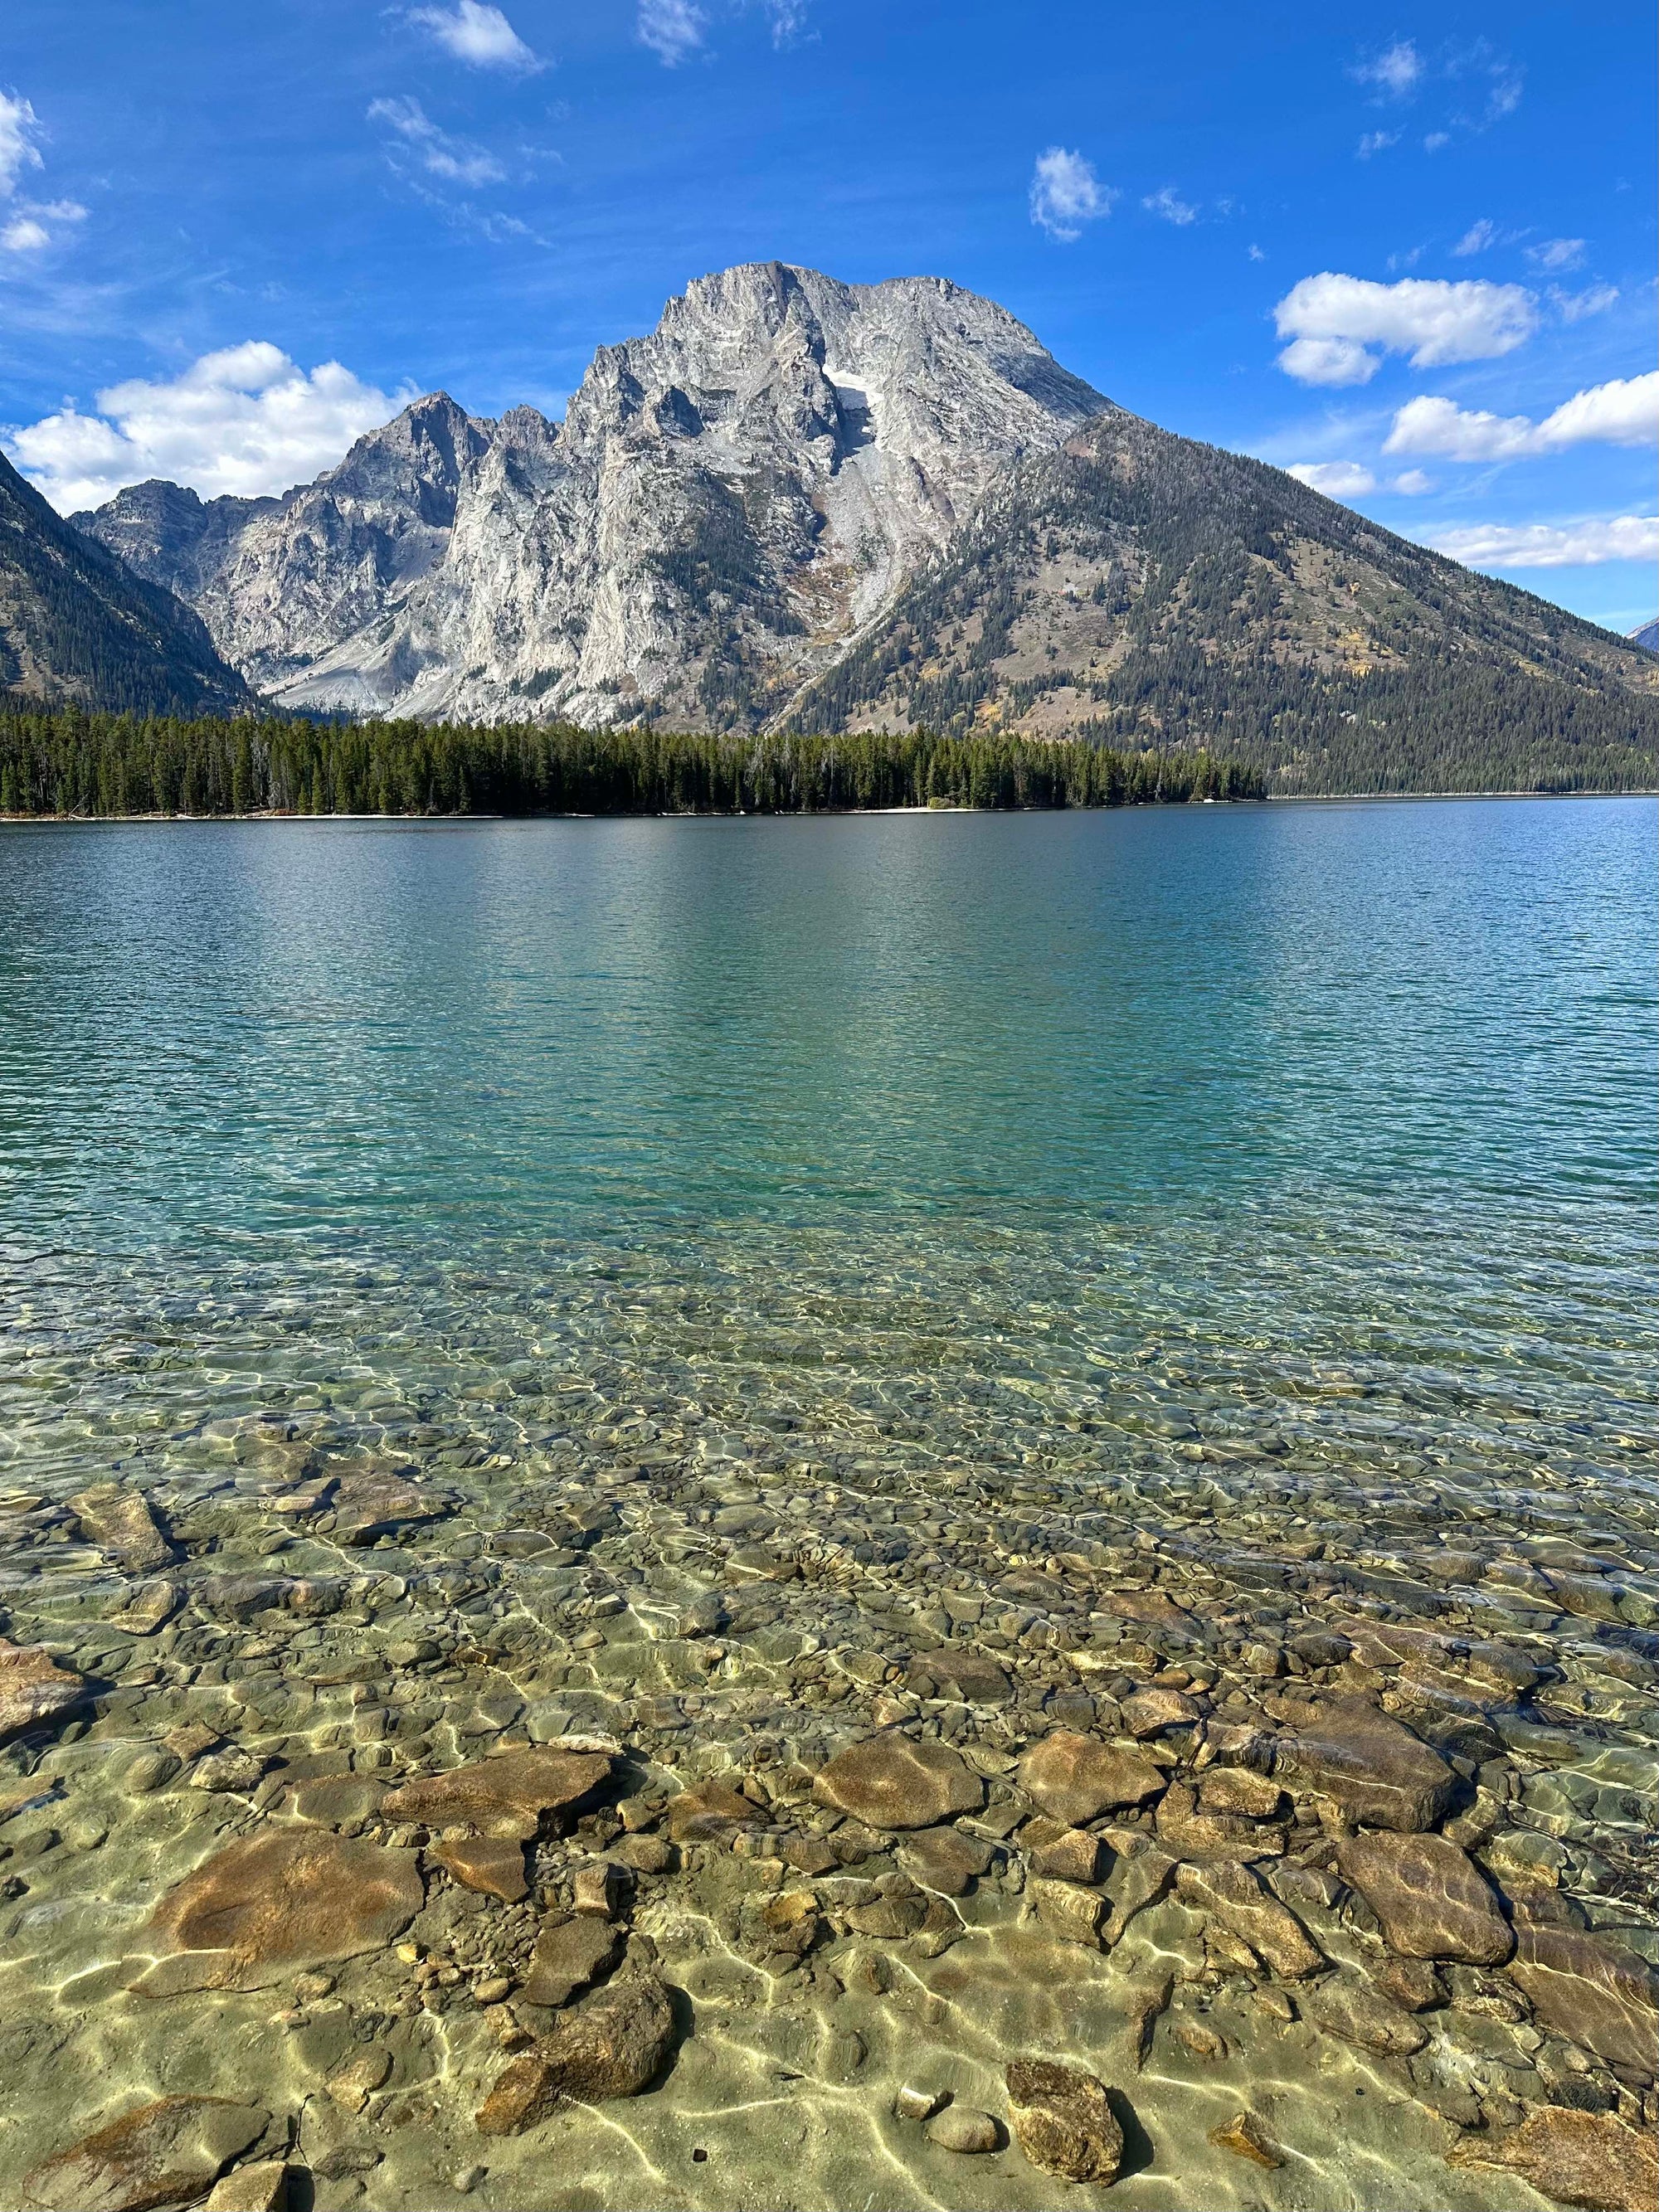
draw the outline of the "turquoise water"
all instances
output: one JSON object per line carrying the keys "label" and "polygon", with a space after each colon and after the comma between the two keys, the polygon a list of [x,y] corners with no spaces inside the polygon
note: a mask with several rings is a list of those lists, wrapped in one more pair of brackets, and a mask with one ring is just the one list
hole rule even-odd
{"label": "turquoise water", "polygon": [[[142,2097],[202,2089],[301,2113],[319,2212],[460,2204],[1048,2212],[1053,2186],[1015,2152],[956,2159],[894,2118],[893,2091],[918,2068],[999,2116],[1010,2054],[1063,2050],[1129,2091],[1150,2150],[1112,2192],[1122,2211],[1540,2212],[1547,2200],[1511,2173],[1443,2163],[1460,2128],[1499,2130],[1547,2093],[1541,2038],[1449,2005],[1411,2069],[1257,2008],[1180,1901],[1158,1904],[1109,1954],[1057,1938],[1023,1908],[1018,1868],[980,1883],[952,1949],[901,1946],[872,1981],[841,1933],[793,1977],[763,1968],[734,1882],[786,1880],[782,1859],[696,1852],[635,1908],[696,2024],[661,2090],[500,2141],[470,2126],[500,2057],[483,2001],[415,1990],[389,1950],[341,1966],[335,1992],[130,1996],[155,1899],[228,1838],[285,1814],[285,1775],[394,1778],[532,1729],[612,1734],[662,1790],[702,1774],[769,1774],[780,1820],[817,1818],[799,1777],[848,1735],[891,1725],[951,1737],[1005,1793],[1022,1747],[1153,1675],[1237,1708],[1291,1665],[1291,1639],[1362,1612],[1522,1651],[1539,1680],[1530,1704],[1434,1674],[1357,1674],[1482,1786],[1492,1879],[1559,1883],[1592,1925],[1659,1960],[1651,1843],[1659,1615],[1655,1376],[1656,805],[1642,798],[700,822],[0,826],[0,1636],[44,1643],[108,1692],[89,1730],[7,1748],[0,2050],[21,2117],[0,2148],[0,2197],[29,2166]],[[131,1621],[135,1578],[64,1504],[112,1475],[144,1493],[174,1538],[168,1625]],[[434,1517],[354,1550],[303,1499],[303,1480],[390,1463],[412,1471]],[[471,1972],[523,1967],[523,1923],[450,1886],[415,1931]],[[245,1779],[131,1781],[135,1771],[197,1723],[246,1759]],[[349,2031],[396,2066],[366,2119],[319,2093]],[[1124,2070],[1125,1992],[1178,1977],[1145,2071]],[[1208,2139],[1247,2106],[1286,2154],[1268,2172]],[[1332,1961],[1375,1969],[1380,1948],[1334,1913],[1311,1921]],[[276,1562],[288,1593],[251,1617],[235,1591]],[[1218,2061],[1172,2039],[1194,2007],[1223,2032]],[[599,1538],[579,1555],[568,1519],[599,1499]],[[1304,1807],[1291,1852],[1324,1864]]]}
{"label": "turquoise water", "polygon": [[876,1330],[889,1368],[920,1340],[938,1401],[953,1364],[1016,1351],[1040,1383],[1176,1331],[1220,1404],[1254,1421],[1309,1362],[1353,1362],[1418,1440],[1453,1418],[1468,1442],[1510,1460],[1517,1419],[1578,1442],[1629,1426],[1645,1352],[1655,1174],[1653,803],[1619,799],[744,822],[135,826],[0,830],[0,1206],[10,1342],[168,1328],[172,1389],[191,1387],[185,1347],[234,1334],[259,1373],[296,1362],[295,1331],[252,1321],[254,1294],[306,1300],[302,1367],[318,1380],[370,1330],[387,1334],[381,1378],[408,1391],[465,1335],[478,1356],[516,1354],[555,1300],[569,1326],[613,1326],[617,1267],[647,1282],[665,1312],[683,1290],[706,1329],[820,1331],[810,1364]]}

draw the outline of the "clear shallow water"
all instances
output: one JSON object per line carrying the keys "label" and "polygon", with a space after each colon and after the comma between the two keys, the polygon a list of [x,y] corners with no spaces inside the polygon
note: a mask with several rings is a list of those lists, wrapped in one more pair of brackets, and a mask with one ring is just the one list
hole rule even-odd
{"label": "clear shallow water", "polygon": [[[1407,1605],[1449,1528],[1507,1558],[1544,1539],[1620,1559],[1653,1540],[1654,828],[1652,801],[1492,802],[780,822],[0,827],[0,1485],[46,1507],[117,1470],[175,1510],[247,1486],[236,1425],[276,1413],[339,1455],[391,1450],[458,1489],[464,1525],[486,1529],[634,1462],[676,1526],[629,1604],[642,1620],[719,1577],[706,1499],[757,1500],[838,1558],[786,1611],[846,1650],[871,1638],[846,1527],[877,1496],[967,1498],[973,1515],[1089,1510],[1273,1573],[1212,1595],[1233,1655],[1289,1562],[1304,1595],[1277,1604],[1285,1637],[1304,1606]],[[1290,2179],[1245,2172],[1172,2116],[1176,2172],[1216,2203],[1419,2203],[1431,2145],[1346,2142],[1314,2116]],[[878,2173],[896,2202],[1026,2202],[1016,2159],[908,2174],[891,2145],[819,2151],[763,2135],[743,2169],[754,2202],[861,2202]],[[681,1775],[733,1755],[760,1723],[738,1625],[730,1668],[685,1717],[603,1706],[635,1684],[571,1668],[572,1723],[639,1726]],[[50,1529],[6,1577],[12,1634],[97,1641],[99,1572]],[[1577,1716],[1585,1746],[1650,1742],[1650,1695],[1580,1651],[1547,1723]],[[1530,1615],[1472,1575],[1457,1615],[1565,1646],[1604,1632],[1539,1598]],[[893,1577],[983,1589],[957,1499],[923,1527],[936,1546]],[[135,1913],[173,1854],[202,1850],[188,1826],[125,1862]],[[745,2006],[708,1997],[709,2052],[738,2049]],[[156,2082],[141,2033],[99,2026],[120,2069]],[[628,2195],[595,2140],[583,2203]],[[668,2172],[655,2144],[661,2202],[732,2201]],[[765,1719],[789,1747],[792,1686],[772,1683]],[[1173,2204],[1156,2164],[1121,2201]],[[77,1970],[69,1936],[35,1962],[49,1980]],[[1466,2172],[1460,2203],[1523,2201]],[[1004,1541],[1002,1561],[1042,1553],[1030,1530]],[[405,2202],[385,2170],[369,2201]]]}

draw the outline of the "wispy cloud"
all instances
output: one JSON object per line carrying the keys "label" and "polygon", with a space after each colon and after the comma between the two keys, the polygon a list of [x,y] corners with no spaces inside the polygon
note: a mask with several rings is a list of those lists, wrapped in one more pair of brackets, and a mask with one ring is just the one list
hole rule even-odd
{"label": "wispy cloud", "polygon": [[38,143],[43,129],[29,100],[0,91],[0,198],[8,198],[15,192],[24,171],[44,167],[44,159]]}
{"label": "wispy cloud", "polygon": [[677,67],[704,44],[708,20],[703,11],[690,0],[640,0],[635,33],[639,41],[658,55],[665,67]]}
{"label": "wispy cloud", "polygon": [[1054,145],[1036,158],[1029,191],[1030,219],[1057,240],[1070,242],[1079,238],[1084,224],[1107,216],[1117,195],[1113,190],[1101,185],[1092,164],[1079,153]]}
{"label": "wispy cloud", "polygon": [[1384,98],[1404,98],[1414,90],[1425,75],[1425,65],[1413,40],[1402,40],[1354,65],[1350,72],[1358,82],[1370,85]]}
{"label": "wispy cloud", "polygon": [[1381,130],[1362,135],[1356,145],[1356,157],[1362,160],[1370,160],[1381,152],[1386,151],[1398,143],[1401,134],[1397,131],[1385,131]]}
{"label": "wispy cloud", "polygon": [[1659,370],[1629,380],[1615,380],[1581,390],[1539,422],[1523,416],[1504,417],[1485,410],[1463,410],[1446,398],[1418,397],[1396,411],[1383,451],[1390,453],[1436,455],[1462,461],[1493,461],[1547,454],[1589,441],[1640,447],[1659,438]]}
{"label": "wispy cloud", "polygon": [[1495,244],[1498,235],[1497,226],[1489,219],[1483,217],[1476,220],[1450,249],[1452,255],[1458,258],[1468,258],[1486,251]]}
{"label": "wispy cloud", "polygon": [[451,54],[471,65],[527,73],[543,69],[545,64],[514,30],[502,9],[481,0],[459,0],[456,7],[422,6],[410,9],[409,20],[424,28]]}
{"label": "wispy cloud", "polygon": [[1500,356],[1522,344],[1538,325],[1535,297],[1522,287],[1472,281],[1404,279],[1390,285],[1325,271],[1301,280],[1274,309],[1279,335],[1291,341],[1279,356],[1279,366],[1300,382],[1335,387],[1364,384],[1374,375],[1385,353],[1406,353],[1415,367],[1431,367]]}
{"label": "wispy cloud", "polygon": [[72,199],[40,201],[17,197],[20,185],[26,173],[44,168],[45,162],[40,143],[45,131],[29,100],[0,90],[0,253],[24,256],[40,255],[58,242],[64,231],[86,219],[88,209]]}
{"label": "wispy cloud", "polygon": [[1556,238],[1526,247],[1527,258],[1538,268],[1552,273],[1562,273],[1577,268],[1583,264],[1586,244],[1583,239]]}
{"label": "wispy cloud", "polygon": [[1492,525],[1450,528],[1428,539],[1434,549],[1470,567],[1500,569],[1550,568],[1596,565],[1623,560],[1650,562],[1659,556],[1659,515],[1593,518],[1566,524]]}
{"label": "wispy cloud", "polygon": [[1187,227],[1196,222],[1199,211],[1196,206],[1182,199],[1173,187],[1166,185],[1155,193],[1144,197],[1142,203],[1143,208],[1176,227]]}
{"label": "wispy cloud", "polygon": [[502,181],[507,174],[502,164],[485,149],[443,131],[427,116],[419,101],[411,96],[375,99],[367,111],[368,119],[385,125],[394,136],[388,143],[388,159],[400,170],[412,161],[421,171],[444,182],[471,188]]}
{"label": "wispy cloud", "polygon": [[65,514],[100,504],[122,486],[159,476],[187,484],[205,495],[269,494],[310,479],[340,459],[356,437],[386,422],[412,393],[390,397],[333,361],[307,372],[273,343],[251,341],[204,356],[172,381],[130,380],[98,392],[95,413],[82,414],[71,405],[11,433],[4,442],[17,464],[54,506]]}
{"label": "wispy cloud", "polygon": [[1607,310],[1616,304],[1620,295],[1617,287],[1608,284],[1591,285],[1574,295],[1553,286],[1549,289],[1548,298],[1562,321],[1570,325]]}

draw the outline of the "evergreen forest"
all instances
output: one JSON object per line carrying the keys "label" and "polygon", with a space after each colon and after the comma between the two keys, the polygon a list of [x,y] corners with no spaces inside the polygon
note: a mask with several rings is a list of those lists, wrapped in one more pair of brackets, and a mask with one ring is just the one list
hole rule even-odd
{"label": "evergreen forest", "polygon": [[0,815],[54,817],[301,815],[781,814],[938,805],[1014,811],[1261,797],[1261,775],[1200,750],[1126,754],[1087,739],[1043,741],[998,733],[957,737],[929,733],[765,736],[669,733],[639,726],[603,732],[562,725],[444,726],[411,720],[328,724],[292,720],[142,718],[72,710],[0,713]]}

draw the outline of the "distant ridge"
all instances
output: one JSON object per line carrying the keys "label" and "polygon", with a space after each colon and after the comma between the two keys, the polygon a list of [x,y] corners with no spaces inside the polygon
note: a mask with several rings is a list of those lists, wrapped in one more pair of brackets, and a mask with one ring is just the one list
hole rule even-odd
{"label": "distant ridge", "polygon": [[44,499],[0,455],[0,704],[84,707],[147,714],[227,714],[252,703],[243,679],[220,659],[200,618],[172,592],[144,580],[58,517]]}
{"label": "distant ridge", "polygon": [[1636,646],[1650,653],[1659,654],[1659,618],[1655,617],[1626,634],[1628,640]]}

